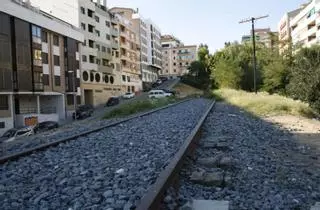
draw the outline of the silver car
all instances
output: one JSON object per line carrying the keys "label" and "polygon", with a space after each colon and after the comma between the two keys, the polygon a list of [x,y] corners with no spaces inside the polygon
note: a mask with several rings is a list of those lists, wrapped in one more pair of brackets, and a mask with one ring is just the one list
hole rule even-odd
{"label": "silver car", "polygon": [[32,127],[23,127],[19,128],[13,128],[6,131],[0,138],[0,143],[7,142],[11,142],[15,140],[17,140],[24,137],[29,136],[34,134],[34,131]]}

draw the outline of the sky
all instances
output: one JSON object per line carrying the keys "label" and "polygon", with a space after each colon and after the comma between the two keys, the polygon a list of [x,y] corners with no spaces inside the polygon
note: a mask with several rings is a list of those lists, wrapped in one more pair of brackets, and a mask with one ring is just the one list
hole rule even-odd
{"label": "sky", "polygon": [[161,30],[161,34],[171,34],[177,37],[186,45],[205,43],[209,46],[210,51],[213,52],[223,47],[225,42],[230,41],[241,40],[241,36],[250,33],[251,28],[251,24],[239,24],[238,21],[251,17],[269,15],[268,18],[257,21],[256,28],[270,28],[275,31],[280,20],[286,12],[296,9],[303,3],[307,2],[307,0],[107,0],[107,7],[109,8],[117,6],[134,8],[138,8],[141,15],[146,18],[150,18]]}

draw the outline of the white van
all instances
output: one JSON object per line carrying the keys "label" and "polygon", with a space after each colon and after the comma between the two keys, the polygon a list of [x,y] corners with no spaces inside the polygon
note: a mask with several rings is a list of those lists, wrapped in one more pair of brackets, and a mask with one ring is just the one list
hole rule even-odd
{"label": "white van", "polygon": [[162,98],[172,96],[172,93],[165,92],[164,90],[151,90],[149,93],[148,97],[151,98]]}

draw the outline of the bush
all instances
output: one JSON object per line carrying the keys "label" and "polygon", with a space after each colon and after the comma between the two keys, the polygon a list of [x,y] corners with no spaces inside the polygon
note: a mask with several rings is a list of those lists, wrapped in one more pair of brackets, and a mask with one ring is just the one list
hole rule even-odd
{"label": "bush", "polygon": [[213,92],[219,98],[224,100],[230,103],[246,110],[256,115],[261,116],[289,115],[301,116],[311,118],[319,116],[314,110],[305,103],[288,98],[275,94],[271,95],[265,92],[259,92],[256,96],[256,94],[243,91],[239,91],[230,89],[220,89]]}

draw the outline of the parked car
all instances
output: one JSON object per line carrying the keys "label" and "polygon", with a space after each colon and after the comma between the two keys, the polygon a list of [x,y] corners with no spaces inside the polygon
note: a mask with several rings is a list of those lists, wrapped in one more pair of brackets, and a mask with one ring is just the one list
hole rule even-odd
{"label": "parked car", "polygon": [[15,140],[17,140],[24,137],[33,135],[34,133],[33,128],[28,126],[27,127],[13,128],[6,131],[0,138],[0,143],[7,142],[11,142]]}
{"label": "parked car", "polygon": [[168,97],[172,96],[172,93],[168,93],[163,90],[151,90],[149,93],[148,97],[151,98],[161,98]]}
{"label": "parked car", "polygon": [[166,77],[160,77],[159,79],[163,82],[167,81],[169,79]]}
{"label": "parked car", "polygon": [[106,106],[113,106],[119,104],[120,100],[119,97],[118,97],[112,96],[114,97],[110,97],[106,103],[105,107]]}
{"label": "parked car", "polygon": [[174,97],[176,95],[176,91],[172,90],[164,89],[160,89],[162,90],[166,92],[167,93],[171,93]]}
{"label": "parked car", "polygon": [[73,119],[83,119],[89,117],[93,114],[94,110],[93,106],[91,105],[80,105],[77,109],[75,113],[73,113]]}
{"label": "parked car", "polygon": [[38,123],[33,129],[35,134],[36,133],[42,132],[58,128],[59,126],[58,122],[52,121],[46,121]]}
{"label": "parked car", "polygon": [[159,85],[163,83],[161,79],[159,79],[156,81],[156,85],[157,84]]}
{"label": "parked car", "polygon": [[125,99],[130,99],[135,97],[135,93],[132,93],[128,92],[124,94],[123,97]]}
{"label": "parked car", "polygon": [[152,84],[152,88],[157,88],[155,87],[159,86],[159,84],[155,82],[155,83]]}

